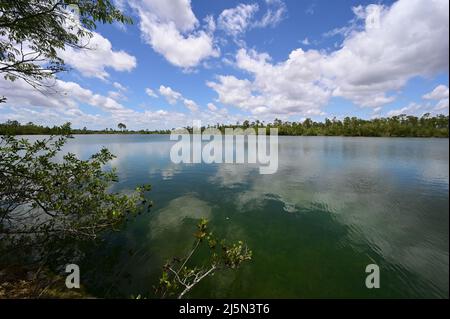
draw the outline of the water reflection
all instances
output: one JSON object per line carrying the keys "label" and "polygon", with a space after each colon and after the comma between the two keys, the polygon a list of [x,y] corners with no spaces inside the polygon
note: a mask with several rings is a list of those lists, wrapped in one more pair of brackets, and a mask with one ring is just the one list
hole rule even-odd
{"label": "water reflection", "polygon": [[[448,228],[449,153],[448,140],[317,137],[279,137],[279,171],[272,175],[259,175],[258,166],[230,164],[210,165],[199,164],[175,165],[169,159],[171,143],[168,136],[81,136],[70,142],[66,149],[84,158],[104,146],[108,147],[117,157],[112,164],[119,170],[121,181],[117,189],[132,189],[137,183],[153,183],[151,198],[156,203],[152,214],[128,226],[121,245],[128,247],[147,239],[145,248],[153,253],[142,265],[134,265],[131,272],[135,278],[122,291],[135,291],[144,277],[151,278],[165,258],[188,247],[195,218],[210,217],[219,232],[225,235],[246,240],[251,244],[256,256],[252,264],[238,273],[219,275],[199,289],[198,296],[328,297],[351,296],[413,297],[448,296],[448,267],[449,263]],[[384,280],[380,291],[369,293],[363,286],[363,267],[372,260],[380,264]]]}
{"label": "water reflection", "polygon": [[172,200],[167,206],[155,212],[155,217],[150,224],[150,233],[152,238],[168,231],[179,231],[179,229],[185,219],[191,219],[197,221],[202,218],[211,219],[211,208],[208,203],[197,198],[195,194],[187,194]]}

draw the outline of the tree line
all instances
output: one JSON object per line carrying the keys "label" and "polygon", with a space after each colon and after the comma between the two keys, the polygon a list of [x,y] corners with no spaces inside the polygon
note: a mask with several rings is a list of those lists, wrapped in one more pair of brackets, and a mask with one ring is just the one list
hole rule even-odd
{"label": "tree line", "polygon": [[[404,115],[395,116],[383,118],[376,118],[367,120],[354,117],[346,117],[342,120],[336,119],[326,119],[322,122],[317,122],[308,118],[302,122],[298,122],[282,121],[277,119],[272,123],[265,124],[258,121],[253,122],[245,121],[240,125],[232,126],[243,128],[256,127],[278,128],[278,135],[309,136],[356,136],[379,137],[449,137],[449,115],[440,115],[432,116],[428,113],[420,117]],[[227,127],[219,125],[218,127],[222,132]]]}
{"label": "tree line", "polygon": [[[30,122],[23,124],[15,120],[9,120],[3,123],[0,123],[0,135],[58,135],[62,133],[60,126],[43,126]],[[119,129],[107,128],[100,130],[92,130],[85,127],[81,129],[77,128],[70,128],[70,134],[170,134],[170,130],[151,130],[147,129],[143,130],[126,130],[126,126],[122,123],[119,123],[118,128]]]}
{"label": "tree line", "polygon": [[[384,118],[379,118],[367,120],[354,117],[346,117],[342,120],[336,119],[326,119],[322,122],[317,122],[308,118],[302,122],[297,122],[283,121],[276,119],[270,123],[261,122],[257,120],[251,122],[247,120],[232,125],[228,124],[217,124],[212,126],[202,127],[202,129],[214,127],[219,129],[223,134],[226,128],[266,128],[268,132],[270,128],[278,128],[278,135],[305,136],[357,136],[380,137],[449,137],[449,116],[443,115],[432,116],[429,114],[425,114],[421,117],[402,115]],[[61,127],[55,126],[51,127],[38,125],[31,122],[24,124],[14,121],[9,120],[4,123],[0,123],[0,135],[56,135],[61,134]],[[148,129],[136,130],[127,130],[125,124],[119,122],[118,129],[108,128],[100,130],[90,130],[85,127],[81,129],[72,128],[70,134],[170,134],[171,130],[152,130]],[[192,127],[186,127],[187,130],[192,133]]]}

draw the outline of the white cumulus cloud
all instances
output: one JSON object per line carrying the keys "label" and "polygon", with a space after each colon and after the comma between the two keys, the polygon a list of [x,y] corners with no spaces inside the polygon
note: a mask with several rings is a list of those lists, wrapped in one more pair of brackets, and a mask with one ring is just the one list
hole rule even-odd
{"label": "white cumulus cloud", "polygon": [[227,33],[233,36],[236,36],[245,32],[247,28],[251,25],[252,19],[255,13],[258,11],[259,7],[257,4],[240,4],[234,8],[226,9],[219,15],[218,22],[218,27],[223,30]]}
{"label": "white cumulus cloud", "polygon": [[273,62],[268,54],[242,49],[237,52],[234,65],[248,73],[248,78],[240,78],[230,75],[218,75],[216,79],[206,84],[217,92],[219,101],[225,104],[236,106],[254,113],[311,115],[322,114],[322,110],[332,96],[345,98],[359,106],[377,108],[395,100],[397,94],[411,78],[419,76],[426,77],[448,70],[449,62],[449,2],[445,0],[399,0],[390,7],[375,5],[354,8],[355,18],[361,24],[360,29],[355,29],[347,34],[339,48],[332,52],[296,49],[291,52],[286,61]]}
{"label": "white cumulus cloud", "polygon": [[397,109],[389,111],[387,114],[390,118],[392,116],[396,116],[404,114],[408,114],[409,115],[414,114],[420,110],[421,108],[422,110],[422,105],[415,103],[410,103],[409,105],[400,109]]}
{"label": "white cumulus cloud", "polygon": [[159,96],[150,88],[146,88],[145,91],[148,96],[156,98],[157,97]]}
{"label": "white cumulus cloud", "polygon": [[166,98],[167,101],[172,105],[176,104],[178,100],[178,99],[182,98],[182,94],[173,90],[172,88],[161,85],[159,89],[159,93]]}
{"label": "white cumulus cloud", "polygon": [[192,100],[186,98],[180,93],[167,86],[168,87],[161,85],[159,89],[159,93],[166,99],[169,104],[174,105],[179,101],[182,101],[185,106],[192,112],[196,112],[199,108],[197,104]]}
{"label": "white cumulus cloud", "polygon": [[187,69],[197,66],[201,61],[211,57],[218,57],[220,53],[215,46],[210,23],[207,24],[206,30],[199,29],[199,23],[192,10],[190,0],[144,0],[140,1],[134,0],[130,4],[135,10],[140,20],[139,25],[142,37],[155,51],[164,56],[167,61],[176,66]]}
{"label": "white cumulus cloud", "polygon": [[192,112],[194,112],[198,111],[199,108],[197,104],[192,100],[188,99],[184,99],[183,102],[186,107]]}
{"label": "white cumulus cloud", "polygon": [[424,99],[435,100],[448,99],[449,97],[449,89],[447,86],[443,85],[439,85],[431,92],[424,95],[423,97]]}
{"label": "white cumulus cloud", "polygon": [[216,105],[212,103],[208,103],[207,106],[209,110],[215,112],[213,111],[217,111],[217,107]]}
{"label": "white cumulus cloud", "polygon": [[435,100],[439,101],[435,104],[434,110],[440,112],[448,111],[449,107],[449,89],[447,86],[443,85],[438,85],[433,91],[424,95],[423,98],[429,100]]}
{"label": "white cumulus cloud", "polygon": [[248,29],[255,28],[273,27],[280,23],[285,18],[287,10],[283,1],[279,0],[267,0],[265,1],[267,8],[261,18],[257,19],[256,14],[260,9],[259,5],[255,3],[249,4],[244,4],[242,3],[233,8],[229,8],[222,11],[218,18],[218,27],[231,36],[236,37],[245,33]]}
{"label": "white cumulus cloud", "polygon": [[118,111],[125,109],[123,105],[113,98],[109,96],[105,96],[94,92],[81,86],[77,83],[69,81],[56,80],[51,88],[44,92],[30,88],[26,82],[20,79],[13,82],[0,78],[0,88],[2,92],[8,92],[6,105],[21,106],[37,106],[57,109],[70,108],[77,109],[79,103],[87,104],[109,112]]}
{"label": "white cumulus cloud", "polygon": [[135,57],[122,50],[117,51],[113,50],[111,42],[100,34],[96,32],[93,32],[92,38],[86,38],[80,41],[88,47],[80,49],[71,47],[66,47],[65,50],[58,50],[58,55],[63,59],[65,63],[77,70],[83,75],[87,77],[94,77],[102,79],[105,79],[109,77],[108,68],[118,71],[131,71],[136,67],[137,62]]}

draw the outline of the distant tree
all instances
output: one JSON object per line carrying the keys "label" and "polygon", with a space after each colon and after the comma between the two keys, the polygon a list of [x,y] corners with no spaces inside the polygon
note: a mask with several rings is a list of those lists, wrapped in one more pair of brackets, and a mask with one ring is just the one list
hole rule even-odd
{"label": "distant tree", "polygon": [[282,121],[280,119],[276,118],[274,121],[274,125],[277,126],[281,126],[282,125]]}
{"label": "distant tree", "polygon": [[[5,79],[13,81],[19,78],[36,88],[45,85],[44,80],[52,79],[56,73],[68,70],[63,60],[58,54],[58,49],[64,49],[68,47],[85,48],[87,43],[81,43],[81,39],[92,36],[92,30],[96,28],[96,22],[111,23],[118,21],[122,23],[132,23],[131,19],[125,16],[116,8],[111,0],[0,0],[0,73]],[[77,11],[80,25],[78,25],[75,17],[71,10]],[[0,96],[0,102],[5,102],[7,98]]]}
{"label": "distant tree", "polygon": [[120,123],[117,125],[119,129],[123,131],[124,130],[126,129],[126,125],[122,123]]}

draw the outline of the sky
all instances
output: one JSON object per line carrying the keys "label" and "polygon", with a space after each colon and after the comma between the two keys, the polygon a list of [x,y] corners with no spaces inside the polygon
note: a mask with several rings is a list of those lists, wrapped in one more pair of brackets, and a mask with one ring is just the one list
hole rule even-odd
{"label": "sky", "polygon": [[449,115],[449,0],[352,1],[301,0],[114,0],[116,6],[133,19],[133,25],[98,25],[91,39],[84,39],[90,50],[78,50],[71,48],[58,52],[70,68],[69,72],[60,73],[51,90],[37,91],[20,80],[13,82],[0,78],[0,94],[8,98],[7,103],[0,105],[0,121],[13,120],[51,126],[71,122],[73,127],[94,129],[115,128],[120,121],[130,129],[168,129],[189,125],[199,119],[203,124],[232,123],[257,120],[271,122],[276,118],[288,121],[302,121],[308,117],[318,122],[328,118],[360,117],[366,119],[404,114],[420,116],[425,113]]}

